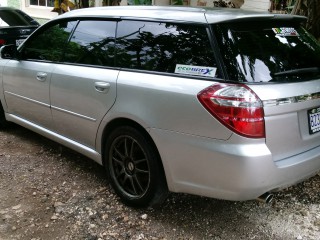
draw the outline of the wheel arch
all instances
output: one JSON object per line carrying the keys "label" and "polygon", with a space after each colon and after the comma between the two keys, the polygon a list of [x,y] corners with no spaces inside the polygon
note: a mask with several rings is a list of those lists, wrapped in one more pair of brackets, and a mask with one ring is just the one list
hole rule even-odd
{"label": "wheel arch", "polygon": [[[159,206],[163,203],[167,196],[169,191],[168,188],[168,182],[160,153],[157,147],[155,142],[152,137],[149,133],[147,129],[138,123],[131,119],[125,118],[117,118],[109,122],[104,128],[101,135],[101,155],[102,165],[106,168],[109,181],[117,194],[119,195],[123,202],[129,206],[138,207],[155,207]],[[136,199],[126,196],[124,189],[120,190],[118,186],[115,182],[115,178],[112,172],[113,167],[109,168],[110,163],[107,155],[109,150],[105,148],[110,146],[110,141],[113,141],[115,134],[119,133],[119,130],[121,135],[128,133],[129,135],[133,133],[133,136],[140,136],[136,139],[139,139],[143,141],[153,154],[153,158],[151,158],[150,166],[153,165],[152,176],[152,180],[148,180],[152,182],[145,195],[138,199]],[[139,133],[139,135],[135,134]]]}
{"label": "wheel arch", "polygon": [[156,152],[157,155],[160,160],[161,167],[164,174],[166,176],[163,165],[162,159],[158,149],[153,139],[146,129],[141,125],[135,121],[131,119],[125,118],[116,118],[118,119],[114,119],[107,124],[104,128],[102,133],[101,142],[101,157],[102,163],[105,167],[105,153],[104,149],[109,133],[111,132],[118,127],[123,126],[130,126],[139,130],[148,140]]}

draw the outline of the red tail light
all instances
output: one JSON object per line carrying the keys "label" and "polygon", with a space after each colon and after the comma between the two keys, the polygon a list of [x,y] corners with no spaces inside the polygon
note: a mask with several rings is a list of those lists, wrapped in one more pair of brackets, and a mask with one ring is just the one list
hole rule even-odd
{"label": "red tail light", "polygon": [[6,41],[4,39],[0,39],[0,45],[5,45]]}
{"label": "red tail light", "polygon": [[215,84],[203,90],[198,94],[198,98],[201,104],[215,117],[224,125],[240,135],[251,138],[265,138],[265,127],[263,105],[259,98],[248,86],[241,84]]}

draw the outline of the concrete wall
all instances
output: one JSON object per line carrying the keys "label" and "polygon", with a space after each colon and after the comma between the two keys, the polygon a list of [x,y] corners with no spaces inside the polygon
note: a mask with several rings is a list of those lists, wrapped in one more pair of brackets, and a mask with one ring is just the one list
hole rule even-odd
{"label": "concrete wall", "polygon": [[245,0],[245,1],[241,8],[244,9],[250,10],[263,11],[268,11],[268,10],[270,6],[270,1],[268,0]]}

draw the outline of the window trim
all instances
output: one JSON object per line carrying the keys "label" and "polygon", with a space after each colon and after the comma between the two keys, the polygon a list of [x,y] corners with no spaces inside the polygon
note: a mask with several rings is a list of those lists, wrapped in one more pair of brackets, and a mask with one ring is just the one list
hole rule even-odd
{"label": "window trim", "polygon": [[[211,78],[200,76],[195,75],[177,74],[169,72],[165,72],[153,70],[138,69],[132,68],[120,67],[116,65],[114,66],[105,66],[76,63],[67,62],[63,61],[63,57],[60,61],[56,61],[40,60],[32,59],[32,61],[41,62],[45,62],[57,64],[61,64],[78,66],[99,68],[112,69],[135,72],[150,74],[162,75],[170,77],[176,77],[189,78],[210,81],[225,81],[225,75],[224,71],[223,64],[220,60],[219,53],[216,52],[216,47],[214,43],[214,38],[212,30],[210,25],[204,23],[200,23],[181,21],[161,21],[154,19],[152,20],[148,19],[148,22],[165,23],[192,25],[202,27],[207,33],[208,39],[210,46],[213,50],[213,56],[215,60],[218,69],[220,69],[220,76],[215,77]],[[116,22],[122,22],[122,20],[140,22],[144,22],[147,20],[141,19],[123,19],[119,17],[110,18],[98,17],[93,17],[88,16],[84,17],[77,17],[65,19],[59,19],[51,21],[46,27],[41,29],[37,34],[41,34],[41,32],[45,31],[54,25],[64,22],[70,22],[72,21],[77,22],[74,27],[70,33],[68,41],[69,42],[73,35],[75,30],[78,26],[79,22],[87,20],[102,20]],[[117,38],[118,33],[116,28],[115,43],[117,45]],[[25,48],[21,47],[20,52],[24,49]],[[30,59],[25,59],[23,60],[27,61]],[[117,56],[117,53],[114,55]]]}

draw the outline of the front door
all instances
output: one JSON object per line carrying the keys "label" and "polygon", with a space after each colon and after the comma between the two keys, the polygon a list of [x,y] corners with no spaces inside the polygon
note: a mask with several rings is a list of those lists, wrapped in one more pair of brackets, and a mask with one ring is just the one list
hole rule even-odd
{"label": "front door", "polygon": [[53,65],[49,63],[36,62],[20,60],[10,60],[4,68],[3,73],[3,82],[5,99],[8,108],[8,112],[16,116],[35,123],[47,128],[50,128],[51,122],[51,116],[49,92],[50,79]]}
{"label": "front door", "polygon": [[53,130],[50,97],[50,84],[52,72],[56,65],[60,63],[64,48],[69,38],[70,33],[77,23],[75,20],[70,22],[65,22],[53,23],[40,32],[35,32],[30,38],[26,40],[18,50],[17,59],[8,61],[3,71],[3,81],[5,96],[5,100],[8,108],[8,112],[13,115],[34,123],[42,127]]}

